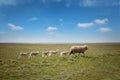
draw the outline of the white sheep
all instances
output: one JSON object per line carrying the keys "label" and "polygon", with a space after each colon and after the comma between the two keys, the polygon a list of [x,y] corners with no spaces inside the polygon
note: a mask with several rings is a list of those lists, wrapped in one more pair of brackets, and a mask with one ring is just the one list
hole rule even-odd
{"label": "white sheep", "polygon": [[50,51],[44,51],[46,52],[42,52],[42,57],[48,56],[49,52]]}
{"label": "white sheep", "polygon": [[19,57],[19,58],[23,57],[27,57],[29,54],[29,52],[20,52]]}
{"label": "white sheep", "polygon": [[61,58],[62,56],[66,56],[69,52],[70,51],[64,51],[60,53]]}
{"label": "white sheep", "polygon": [[52,56],[57,54],[58,50],[58,49],[54,51],[49,51],[49,56]]}
{"label": "white sheep", "polygon": [[37,52],[31,52],[29,56],[31,57],[36,56],[39,54],[39,51],[35,51]]}

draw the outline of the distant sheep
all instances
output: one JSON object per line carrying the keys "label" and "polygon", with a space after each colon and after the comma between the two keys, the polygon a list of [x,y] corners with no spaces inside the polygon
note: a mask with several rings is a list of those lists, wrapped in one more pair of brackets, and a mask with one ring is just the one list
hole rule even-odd
{"label": "distant sheep", "polygon": [[78,54],[83,53],[81,54],[86,55],[84,53],[87,49],[88,51],[88,46],[86,45],[82,45],[84,46],[72,46],[70,49],[70,56],[71,54],[80,53]]}
{"label": "distant sheep", "polygon": [[29,55],[29,52],[20,52],[19,57],[20,58],[21,57],[25,57]]}
{"label": "distant sheep", "polygon": [[49,52],[50,51],[45,51],[47,52],[42,52],[42,57],[48,56]]}
{"label": "distant sheep", "polygon": [[49,56],[52,56],[57,54],[58,53],[58,49],[54,51],[49,51]]}
{"label": "distant sheep", "polygon": [[31,57],[36,56],[39,54],[39,51],[35,51],[37,52],[31,52],[29,56]]}
{"label": "distant sheep", "polygon": [[70,51],[64,51],[60,53],[61,58],[62,56],[66,56],[69,52]]}

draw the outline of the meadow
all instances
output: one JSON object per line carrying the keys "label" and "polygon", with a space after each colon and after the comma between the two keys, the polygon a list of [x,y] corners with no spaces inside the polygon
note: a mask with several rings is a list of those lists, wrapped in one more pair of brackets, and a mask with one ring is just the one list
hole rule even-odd
{"label": "meadow", "polygon": [[[92,43],[88,44],[85,44],[89,46],[89,49],[85,52],[85,56],[75,55],[60,57],[59,53],[62,51],[68,51],[71,46],[74,45],[83,45],[81,44],[0,44],[0,80],[120,80],[120,43]],[[40,51],[39,55],[35,57],[30,58],[28,57],[22,58],[18,58],[20,52],[30,52],[32,51]],[[55,50],[58,49],[60,50],[56,56],[48,57],[42,57],[41,54],[42,51]]]}

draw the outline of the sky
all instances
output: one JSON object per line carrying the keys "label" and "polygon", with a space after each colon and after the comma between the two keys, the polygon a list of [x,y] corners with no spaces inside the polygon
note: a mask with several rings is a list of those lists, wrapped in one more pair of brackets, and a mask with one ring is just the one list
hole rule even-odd
{"label": "sky", "polygon": [[87,43],[106,42],[120,42],[120,0],[0,0],[0,43]]}

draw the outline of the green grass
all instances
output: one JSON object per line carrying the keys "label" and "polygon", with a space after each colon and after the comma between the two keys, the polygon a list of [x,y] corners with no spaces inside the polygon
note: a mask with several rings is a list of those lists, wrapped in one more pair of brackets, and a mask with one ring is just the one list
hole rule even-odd
{"label": "green grass", "polygon": [[75,45],[80,45],[78,44],[0,44],[0,80],[120,80],[120,44],[114,43],[102,43],[100,44],[86,44],[89,46],[89,50],[85,52],[86,54],[86,56],[85,57],[77,55],[78,54],[64,57],[60,57],[59,54],[59,52],[56,56],[52,57],[47,57],[45,58],[41,57],[41,53],[36,57],[31,58],[25,57],[27,58],[22,58],[18,59],[19,52],[41,51],[40,52],[48,50],[54,50],[59,49],[60,51],[69,50],[70,46]]}

